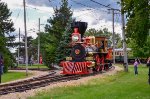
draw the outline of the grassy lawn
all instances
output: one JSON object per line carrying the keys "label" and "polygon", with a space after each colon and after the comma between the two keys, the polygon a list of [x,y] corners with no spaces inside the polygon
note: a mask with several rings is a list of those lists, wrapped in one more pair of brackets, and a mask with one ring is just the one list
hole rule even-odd
{"label": "grassy lawn", "polygon": [[[42,64],[35,64],[31,66],[29,65],[28,64],[28,68],[39,68],[37,67],[42,68],[47,68],[48,70],[48,67]],[[26,68],[25,64],[20,64],[19,67]]]}
{"label": "grassy lawn", "polygon": [[139,71],[139,75],[134,75],[133,66],[129,66],[129,71],[128,73],[121,71],[119,72],[115,75],[111,76],[107,76],[103,78],[99,79],[94,79],[90,81],[85,85],[81,85],[74,87],[73,86],[67,87],[60,87],[54,88],[48,91],[44,92],[39,92],[36,96],[28,98],[31,99],[150,99],[150,85],[148,85],[148,68],[143,65],[144,66],[139,66],[138,71]]}
{"label": "grassy lawn", "polygon": [[[19,79],[26,78],[26,73],[24,72],[9,72],[2,75],[2,83],[12,81]],[[32,74],[30,72],[28,76],[31,76]]]}

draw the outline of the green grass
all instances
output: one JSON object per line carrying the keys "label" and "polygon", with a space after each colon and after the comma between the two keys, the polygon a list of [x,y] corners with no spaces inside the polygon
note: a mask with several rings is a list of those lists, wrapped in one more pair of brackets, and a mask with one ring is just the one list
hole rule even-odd
{"label": "green grass", "polygon": [[[2,75],[2,83],[16,80],[20,79],[25,78],[27,77],[25,72],[9,72]],[[30,72],[28,76],[31,76],[32,74]]]}
{"label": "green grass", "polygon": [[127,73],[122,71],[117,73],[116,75],[110,76],[105,76],[104,78],[98,79],[94,79],[90,81],[85,85],[81,85],[74,87],[73,86],[67,87],[60,87],[54,88],[48,91],[43,92],[39,92],[36,96],[28,98],[31,99],[150,99],[150,85],[148,85],[148,68],[144,66],[139,66],[138,71],[139,71],[139,75],[134,75],[133,66],[129,66],[129,72]]}
{"label": "green grass", "polygon": [[[47,68],[48,70],[48,67],[42,64],[36,64],[32,65],[33,66],[28,65],[28,68],[39,68],[37,67],[42,68]],[[26,68],[25,64],[20,64],[19,67],[24,68]]]}

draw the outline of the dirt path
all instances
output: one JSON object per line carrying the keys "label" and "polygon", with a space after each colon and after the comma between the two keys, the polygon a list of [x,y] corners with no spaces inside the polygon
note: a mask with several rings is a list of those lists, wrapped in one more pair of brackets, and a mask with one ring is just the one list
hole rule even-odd
{"label": "dirt path", "polygon": [[77,80],[70,81],[66,82],[61,82],[56,84],[52,84],[48,86],[32,90],[27,91],[25,92],[17,93],[13,93],[6,95],[0,97],[0,99],[26,99],[27,97],[34,96],[37,92],[42,91],[46,91],[56,87],[62,87],[71,86],[75,86],[83,84],[85,84],[90,80],[97,78],[97,79],[102,78],[106,75],[113,75],[119,71],[123,70],[123,69],[117,66],[115,66],[115,70],[111,71],[101,74],[94,76],[85,77],[81,79]]}

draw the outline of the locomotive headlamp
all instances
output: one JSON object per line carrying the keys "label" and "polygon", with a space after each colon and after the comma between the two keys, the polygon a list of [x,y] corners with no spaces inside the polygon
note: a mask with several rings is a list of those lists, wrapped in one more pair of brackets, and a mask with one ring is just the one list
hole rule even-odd
{"label": "locomotive headlamp", "polygon": [[86,60],[90,61],[95,59],[92,58],[94,57],[86,57]]}
{"label": "locomotive headlamp", "polygon": [[93,52],[88,52],[88,53],[91,57],[93,54]]}
{"label": "locomotive headlamp", "polygon": [[72,57],[66,57],[66,61],[71,61],[72,59]]}
{"label": "locomotive headlamp", "polygon": [[78,35],[73,35],[72,37],[72,41],[77,42],[79,39]]}

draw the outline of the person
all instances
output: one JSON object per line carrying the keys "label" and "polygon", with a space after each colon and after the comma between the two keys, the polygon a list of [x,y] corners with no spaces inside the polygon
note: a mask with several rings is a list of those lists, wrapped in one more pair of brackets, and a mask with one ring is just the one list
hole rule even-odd
{"label": "person", "polygon": [[134,71],[136,76],[138,73],[138,66],[140,63],[141,62],[137,59],[135,59],[134,66]]}
{"label": "person", "polygon": [[3,62],[4,64],[3,58],[2,54],[1,56],[0,54],[0,73],[3,74],[3,69],[4,67]]}
{"label": "person", "polygon": [[150,56],[147,60],[147,67],[149,67],[150,65]]}
{"label": "person", "polygon": [[147,66],[149,67],[148,78],[148,82],[150,86],[150,56],[147,61]]}

